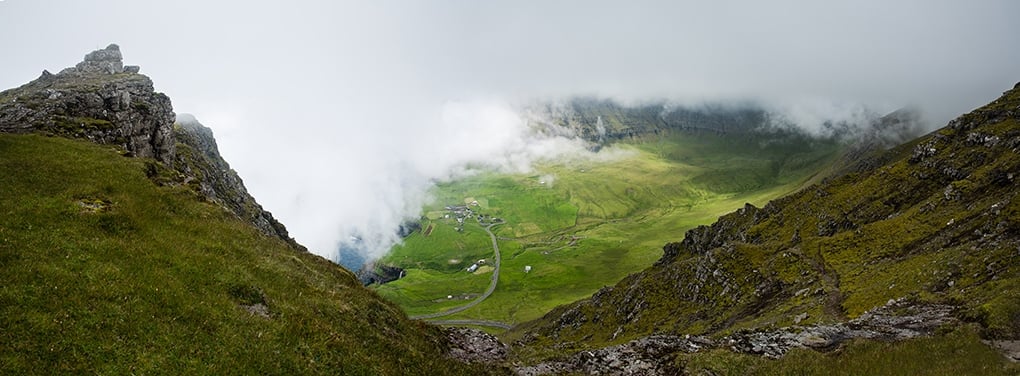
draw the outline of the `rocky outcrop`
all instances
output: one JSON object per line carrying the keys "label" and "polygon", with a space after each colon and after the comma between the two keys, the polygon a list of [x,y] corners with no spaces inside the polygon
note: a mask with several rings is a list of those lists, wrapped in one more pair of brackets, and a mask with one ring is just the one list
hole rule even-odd
{"label": "rocky outcrop", "polygon": [[192,115],[184,114],[178,117],[174,132],[174,138],[177,142],[177,153],[175,161],[176,170],[183,176],[183,182],[191,186],[207,200],[218,204],[226,208],[243,220],[250,223],[266,235],[280,238],[289,243],[292,247],[304,250],[289,234],[285,226],[275,219],[271,213],[263,209],[247,191],[240,177],[220,155],[212,130],[202,125]]}
{"label": "rocky outcrop", "polygon": [[540,363],[536,365],[515,368],[517,375],[526,376],[572,374],[603,375],[679,375],[683,371],[673,363],[676,353],[692,353],[715,346],[715,342],[708,338],[695,336],[655,335],[628,342],[624,344],[588,351],[579,352],[564,360]]}
{"label": "rocky outcrop", "polygon": [[642,338],[619,345],[575,353],[563,360],[552,361],[515,368],[516,374],[530,376],[573,373],[611,375],[670,375],[683,374],[683,370],[675,364],[674,359],[678,353],[693,353],[713,349],[726,349],[734,352],[758,355],[778,360],[793,348],[806,348],[818,350],[832,350],[852,339],[903,340],[930,335],[940,327],[956,323],[957,319],[953,317],[954,306],[931,304],[916,304],[906,299],[896,299],[868,312],[856,319],[841,323],[823,325],[793,326],[769,330],[746,330],[715,340],[707,337],[686,335],[655,335]]}
{"label": "rocky outcrop", "polygon": [[805,326],[793,326],[774,330],[752,331],[742,331],[726,337],[723,341],[732,351],[760,355],[771,358],[780,358],[793,348],[809,348],[819,350],[829,350],[851,339],[874,339],[888,341],[903,340],[930,335],[941,327],[959,322],[953,315],[956,307],[938,304],[915,303],[902,298],[888,301],[885,305],[869,311],[857,318],[843,323]]}
{"label": "rocky outcrop", "polygon": [[124,67],[122,61],[122,55],[118,45],[112,44],[104,49],[94,51],[86,55],[83,61],[79,63],[73,68],[67,68],[60,73],[62,74],[87,74],[96,73],[115,74],[124,72]]}
{"label": "rocky outcrop", "polygon": [[92,52],[79,64],[55,74],[44,71],[40,78],[18,88],[0,92],[0,132],[41,132],[86,139],[99,143],[122,146],[126,152],[139,157],[150,157],[169,164],[174,158],[175,151],[172,136],[172,125],[175,117],[170,100],[166,95],[154,91],[152,81],[146,76],[137,74],[137,67],[123,67],[118,45],[111,45],[105,49]]}
{"label": "rocky outcrop", "polygon": [[211,130],[201,125],[190,116],[183,116],[179,125],[175,127],[175,116],[169,97],[154,91],[152,80],[139,73],[139,66],[124,66],[119,46],[112,44],[107,47],[87,54],[81,62],[56,74],[44,71],[39,78],[18,88],[0,92],[0,132],[17,133],[35,132],[89,140],[93,142],[120,146],[128,157],[153,158],[163,166],[150,165],[147,172],[156,182],[191,185],[203,198],[222,206],[267,235],[283,239],[297,249],[305,249],[290,237],[285,227],[259,205],[247,191],[240,178],[220,155]]}
{"label": "rocky outcrop", "polygon": [[450,344],[449,355],[452,358],[467,363],[476,363],[497,364],[505,360],[508,355],[508,347],[500,341],[497,337],[479,330],[467,328],[449,328],[445,329],[447,338]]}

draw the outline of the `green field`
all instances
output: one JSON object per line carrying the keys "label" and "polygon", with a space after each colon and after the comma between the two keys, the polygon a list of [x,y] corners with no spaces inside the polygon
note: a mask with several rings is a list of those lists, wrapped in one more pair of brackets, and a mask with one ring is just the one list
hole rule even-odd
{"label": "green field", "polygon": [[[407,277],[375,288],[379,294],[399,304],[411,315],[437,312],[464,304],[487,288],[490,273],[469,273],[464,269],[480,259],[492,260],[492,247],[477,217],[480,213],[485,224],[497,217],[506,222],[494,228],[500,244],[503,265],[496,293],[480,305],[447,318],[452,319],[482,319],[513,323],[534,319],[558,305],[576,301],[651,265],[661,256],[661,247],[667,242],[680,240],[687,229],[714,221],[720,215],[750,203],[757,205],[801,187],[834,160],[841,147],[836,143],[778,134],[751,137],[702,133],[677,133],[658,139],[618,144],[599,154],[615,156],[540,162],[530,174],[502,174],[490,172],[440,184],[433,191],[434,203],[423,208],[423,230],[412,234],[382,259],[383,263],[407,268]],[[446,206],[466,206],[473,214],[461,225]],[[431,226],[433,231],[427,236],[422,232]],[[525,266],[533,269],[525,274]]]}

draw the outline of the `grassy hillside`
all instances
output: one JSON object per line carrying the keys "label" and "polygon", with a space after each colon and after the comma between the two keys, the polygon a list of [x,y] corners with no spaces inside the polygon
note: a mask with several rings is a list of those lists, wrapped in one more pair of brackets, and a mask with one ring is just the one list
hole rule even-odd
{"label": "grassy hillside", "polygon": [[[1020,85],[993,102],[953,121],[945,128],[867,161],[867,166],[759,207],[749,206],[720,218],[716,223],[689,231],[682,242],[667,244],[664,256],[651,268],[631,276],[585,300],[557,308],[540,319],[517,327],[507,338],[526,340],[519,353],[538,357],[621,342],[654,333],[703,334],[718,337],[741,330],[845,322],[893,299],[954,306],[957,319],[978,326],[977,334],[961,335],[970,344],[980,339],[1020,339],[1020,236],[1020,191],[1016,181],[1020,165]],[[954,340],[951,336],[935,338],[933,343]]]}
{"label": "grassy hillside", "polygon": [[438,312],[461,304],[485,290],[491,276],[489,268],[470,273],[464,270],[478,259],[492,259],[491,242],[476,219],[469,218],[461,226],[446,206],[467,206],[487,224],[495,217],[505,221],[493,229],[500,238],[503,266],[497,291],[479,306],[450,317],[454,319],[484,319],[513,323],[534,319],[556,306],[575,301],[652,264],[662,255],[661,245],[699,224],[707,223],[747,202],[761,204],[801,186],[834,159],[841,145],[790,134],[725,134],[696,131],[679,131],[624,143],[602,151],[599,158],[581,158],[540,164],[532,174],[482,174],[439,185],[434,191],[435,203],[423,209],[426,217],[421,230],[413,234],[381,261],[407,269],[406,278],[375,287],[381,295],[396,302],[412,314]]}
{"label": "grassy hillside", "polygon": [[442,356],[446,345],[436,328],[407,319],[399,308],[361,286],[350,273],[317,256],[295,250],[280,239],[264,235],[223,208],[200,200],[200,196],[187,187],[159,187],[146,177],[146,159],[124,158],[113,147],[54,137],[0,134],[0,369],[11,374],[338,374],[350,375],[409,374],[480,374],[487,370],[469,368]]}

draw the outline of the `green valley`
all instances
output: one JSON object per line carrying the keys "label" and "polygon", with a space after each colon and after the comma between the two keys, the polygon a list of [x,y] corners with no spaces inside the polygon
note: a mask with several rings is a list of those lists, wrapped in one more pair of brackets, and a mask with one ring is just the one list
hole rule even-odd
{"label": "green valley", "polygon": [[844,146],[834,140],[821,140],[794,133],[726,133],[686,130],[618,142],[594,154],[538,163],[529,174],[486,172],[438,185],[433,191],[434,202],[423,209],[422,226],[380,262],[405,269],[405,278],[375,287],[379,294],[401,305],[411,316],[434,313],[465,304],[483,292],[491,279],[492,267],[480,264],[471,273],[467,269],[482,260],[492,263],[493,250],[483,226],[494,222],[503,262],[496,291],[478,306],[443,319],[482,319],[514,324],[533,319],[559,305],[575,301],[650,265],[662,255],[661,245],[680,236],[687,230],[750,202],[759,205],[811,182],[836,159]]}

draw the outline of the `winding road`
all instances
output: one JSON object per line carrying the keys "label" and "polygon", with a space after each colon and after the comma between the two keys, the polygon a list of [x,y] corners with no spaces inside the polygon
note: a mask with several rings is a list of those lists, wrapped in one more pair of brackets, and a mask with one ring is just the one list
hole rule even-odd
{"label": "winding road", "polygon": [[[426,320],[451,315],[471,308],[479,304],[489,297],[495,290],[498,282],[501,264],[501,256],[496,236],[492,233],[491,228],[502,223],[491,223],[483,228],[491,239],[494,252],[494,269],[489,286],[484,293],[474,300],[462,306],[460,306],[441,312],[421,315],[411,316],[412,319],[417,319]],[[442,325],[474,325],[496,327],[505,329],[509,329],[511,325],[499,322],[484,320],[477,320],[466,319],[462,320],[430,320],[431,323]]]}
{"label": "winding road", "polygon": [[509,330],[512,326],[508,324],[500,322],[484,320],[463,319],[461,320],[431,320],[427,322],[438,325],[453,325],[455,326],[464,325],[483,326],[500,328],[505,330]]}

